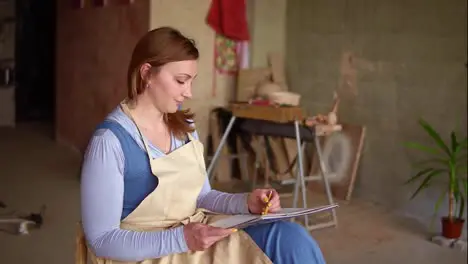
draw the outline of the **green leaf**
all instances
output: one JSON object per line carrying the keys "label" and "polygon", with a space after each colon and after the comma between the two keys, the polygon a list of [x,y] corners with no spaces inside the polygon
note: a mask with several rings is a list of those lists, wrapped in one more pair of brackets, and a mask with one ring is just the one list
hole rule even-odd
{"label": "green leaf", "polygon": [[467,190],[468,192],[468,180],[465,178],[461,178],[460,180],[461,182],[460,186],[461,186],[460,190],[461,189],[460,193],[461,191],[461,196],[462,196],[466,199],[468,195]]}
{"label": "green leaf", "polygon": [[451,140],[452,153],[453,152],[457,152],[458,151],[458,147],[459,145],[457,141],[456,135],[454,131],[452,131],[450,136]]}
{"label": "green leaf", "polygon": [[452,194],[452,195],[456,196],[453,198],[457,199],[458,187],[458,182],[456,176],[457,171],[456,170],[456,164],[455,164],[451,162],[449,164],[450,175],[449,173],[449,183],[450,189],[449,189]]}
{"label": "green leaf", "polygon": [[444,142],[439,134],[435,131],[431,125],[424,120],[422,119],[420,119],[419,123],[429,135],[430,136],[433,138],[436,143],[447,155],[451,156],[451,152],[450,150]]}
{"label": "green leaf", "polygon": [[442,170],[432,170],[426,177],[415,192],[413,194],[410,199],[414,199],[419,193],[422,190],[428,187],[431,180],[436,176],[442,172]]}
{"label": "green leaf", "polygon": [[416,162],[413,164],[415,167],[419,167],[430,164],[438,164],[446,167],[447,166],[449,161],[447,159],[437,158],[430,158],[432,159],[428,159],[421,161]]}
{"label": "green leaf", "polygon": [[431,154],[436,155],[440,155],[441,153],[438,149],[420,144],[420,143],[413,142],[409,142],[405,144],[406,147],[418,150]]}
{"label": "green leaf", "polygon": [[465,197],[462,196],[464,195],[460,196],[459,208],[457,209],[459,209],[458,216],[459,219],[463,219],[464,214],[465,202]]}
{"label": "green leaf", "polygon": [[455,200],[455,203],[458,204],[460,200],[460,190],[458,180],[454,179],[450,181],[451,188],[453,191],[453,196]]}
{"label": "green leaf", "polygon": [[466,178],[465,179],[461,179],[462,183],[461,186],[463,186],[462,195],[461,194],[462,200],[460,205],[459,214],[459,218],[463,219],[464,214],[465,202],[467,198],[468,194],[467,192],[468,190],[468,182]]}
{"label": "green leaf", "polygon": [[466,200],[468,193],[467,195],[468,186],[468,182],[466,178],[459,178],[460,181],[459,186],[459,192],[458,213],[458,217],[462,219],[465,212],[465,204]]}
{"label": "green leaf", "polygon": [[429,168],[422,170],[417,173],[417,174],[413,176],[404,183],[407,184],[408,184],[413,182],[422,176],[434,170],[433,168]]}

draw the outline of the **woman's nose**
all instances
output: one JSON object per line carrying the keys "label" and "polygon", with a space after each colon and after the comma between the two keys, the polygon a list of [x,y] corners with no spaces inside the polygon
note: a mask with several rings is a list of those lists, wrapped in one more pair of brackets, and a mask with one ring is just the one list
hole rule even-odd
{"label": "woman's nose", "polygon": [[192,89],[190,85],[183,93],[182,95],[186,98],[190,98],[188,99],[192,98],[192,91],[191,91]]}

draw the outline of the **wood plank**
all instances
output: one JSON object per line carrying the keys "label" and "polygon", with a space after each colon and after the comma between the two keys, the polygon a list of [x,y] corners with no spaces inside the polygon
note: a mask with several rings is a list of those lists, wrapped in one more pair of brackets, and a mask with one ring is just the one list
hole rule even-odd
{"label": "wood plank", "polygon": [[285,70],[284,61],[283,57],[280,53],[274,52],[276,53],[270,53],[268,56],[268,61],[272,76],[272,81],[280,85],[283,91],[288,91],[289,89],[286,83]]}
{"label": "wood plank", "polygon": [[[284,146],[289,164],[291,164],[294,160],[296,157],[298,152],[297,149],[297,144],[295,139],[284,138],[283,141]],[[291,170],[291,174],[294,178],[295,177],[297,169],[297,165],[293,167],[293,169]]]}
{"label": "wood plank", "polygon": [[271,73],[270,69],[266,68],[255,68],[253,69],[241,69],[238,74],[236,92],[236,96],[235,100],[240,101],[248,101],[254,96],[257,84],[263,81],[271,78]]}
{"label": "wood plank", "polygon": [[288,162],[288,156],[285,147],[283,143],[283,138],[277,137],[269,137],[269,141],[271,146],[275,162],[274,167],[277,171],[273,177],[274,180],[278,180],[279,181],[287,179],[290,179],[292,176],[291,172],[285,173],[288,168],[290,164],[289,160]]}
{"label": "wood plank", "polygon": [[240,179],[245,182],[249,181],[251,176],[253,172],[254,167],[254,163],[255,157],[244,148],[241,142],[241,141],[240,137],[236,137],[236,141],[238,160],[240,176]]}

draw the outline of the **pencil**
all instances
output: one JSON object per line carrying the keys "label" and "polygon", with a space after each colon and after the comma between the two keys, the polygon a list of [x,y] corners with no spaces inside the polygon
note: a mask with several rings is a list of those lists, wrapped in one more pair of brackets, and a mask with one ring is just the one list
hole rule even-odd
{"label": "pencil", "polygon": [[264,215],[268,213],[268,210],[270,206],[270,203],[269,205],[271,198],[272,194],[272,190],[270,190],[268,197],[266,202],[267,204],[263,212],[262,211],[262,215]]}

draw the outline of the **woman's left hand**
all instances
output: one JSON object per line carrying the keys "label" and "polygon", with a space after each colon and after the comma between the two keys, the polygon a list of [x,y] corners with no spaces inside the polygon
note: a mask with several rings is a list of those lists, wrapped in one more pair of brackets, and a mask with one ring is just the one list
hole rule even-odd
{"label": "woman's left hand", "polygon": [[[255,214],[262,214],[268,205],[268,212],[273,212],[271,213],[277,212],[281,209],[280,200],[279,194],[273,189],[256,189],[249,194],[247,202],[250,213]],[[271,198],[268,202],[268,198],[271,191]]]}

